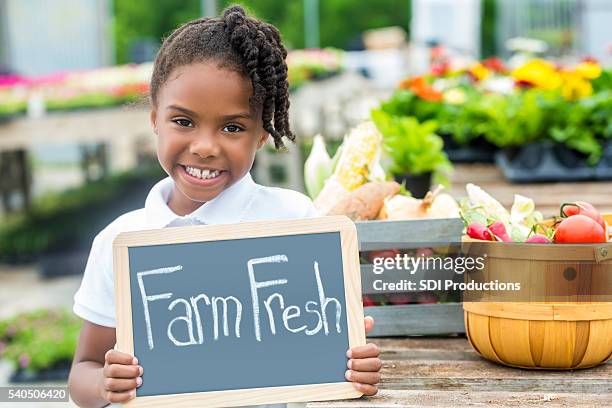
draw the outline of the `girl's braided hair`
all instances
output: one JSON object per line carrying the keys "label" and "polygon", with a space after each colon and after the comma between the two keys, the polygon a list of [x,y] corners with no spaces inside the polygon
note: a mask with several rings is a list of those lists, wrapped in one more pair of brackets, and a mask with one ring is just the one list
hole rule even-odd
{"label": "girl's braided hair", "polygon": [[220,68],[228,68],[248,77],[252,81],[253,93],[250,102],[253,107],[262,108],[263,127],[273,138],[277,149],[284,148],[283,136],[294,142],[295,137],[290,128],[288,115],[289,101],[286,58],[287,52],[282,43],[279,32],[274,26],[246,15],[244,9],[239,6],[233,6],[226,9],[221,18],[201,18],[182,25],[164,40],[155,60],[150,86],[152,103],[156,104],[159,90],[175,68],[192,63],[211,60],[216,62]]}

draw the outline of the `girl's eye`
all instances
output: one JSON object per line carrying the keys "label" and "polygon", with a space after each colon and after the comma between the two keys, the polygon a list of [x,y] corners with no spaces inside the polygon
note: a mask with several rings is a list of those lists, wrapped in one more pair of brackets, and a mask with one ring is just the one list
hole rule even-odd
{"label": "girl's eye", "polygon": [[237,125],[232,124],[225,126],[223,129],[224,132],[233,133],[240,132],[244,130],[243,128]]}
{"label": "girl's eye", "polygon": [[193,125],[191,121],[187,119],[176,119],[172,121],[182,127],[193,127]]}

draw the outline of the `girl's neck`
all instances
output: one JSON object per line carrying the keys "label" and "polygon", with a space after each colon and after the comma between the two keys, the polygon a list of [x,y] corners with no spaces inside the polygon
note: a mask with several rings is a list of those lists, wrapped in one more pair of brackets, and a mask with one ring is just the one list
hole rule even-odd
{"label": "girl's neck", "polygon": [[168,202],[168,207],[176,214],[180,216],[184,216],[190,214],[206,203],[194,201],[185,196],[174,186],[170,195]]}

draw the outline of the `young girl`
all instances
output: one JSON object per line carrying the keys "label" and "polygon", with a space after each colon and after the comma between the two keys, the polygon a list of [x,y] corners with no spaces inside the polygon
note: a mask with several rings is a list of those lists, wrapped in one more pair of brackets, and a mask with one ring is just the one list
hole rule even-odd
{"label": "young girl", "polygon": [[[242,7],[235,6],[226,10],[222,18],[203,18],[184,24],[165,40],[156,58],[150,86],[152,128],[158,137],[157,158],[169,176],[154,186],[146,199],[144,208],[121,215],[95,237],[81,286],[75,296],[74,312],[84,319],[69,381],[72,399],[81,406],[96,407],[126,402],[135,397],[135,389],[142,384],[143,370],[136,357],[113,350],[116,341],[112,254],[112,242],[119,232],[190,225],[228,223],[253,220],[308,217],[316,215],[312,202],[302,194],[284,189],[264,187],[254,183],[249,174],[256,153],[271,135],[277,148],[283,147],[283,137],[294,140],[288,121],[289,104],[285,48],[276,27],[246,16]],[[347,350],[348,362],[347,379],[366,395],[376,394],[381,364],[375,344],[368,345]],[[366,331],[372,330],[373,320],[366,318]]]}

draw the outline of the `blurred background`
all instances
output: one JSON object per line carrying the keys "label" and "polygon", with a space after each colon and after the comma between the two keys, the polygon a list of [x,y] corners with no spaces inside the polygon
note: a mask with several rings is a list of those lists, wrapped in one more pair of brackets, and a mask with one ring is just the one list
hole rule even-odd
{"label": "blurred background", "polygon": [[147,191],[164,175],[155,157],[155,140],[149,125],[146,98],[152,63],[162,38],[182,23],[198,17],[218,15],[228,4],[241,3],[254,15],[279,27],[288,50],[292,126],[300,140],[285,153],[275,153],[270,145],[258,154],[252,173],[258,183],[294,188],[315,198],[329,172],[321,176],[316,165],[329,161],[352,128],[369,119],[372,108],[389,118],[414,118],[397,128],[419,146],[397,146],[408,159],[389,158],[383,165],[387,177],[425,175],[425,191],[439,181],[456,200],[462,199],[467,182],[480,185],[508,208],[517,193],[533,198],[540,212],[551,217],[561,203],[579,198],[590,201],[603,212],[612,212],[612,74],[612,0],[381,0],[365,2],[346,0],[229,1],[219,0],[0,0],[0,383],[65,382],[80,322],[69,311],[94,235],[118,215],[143,206]]}

